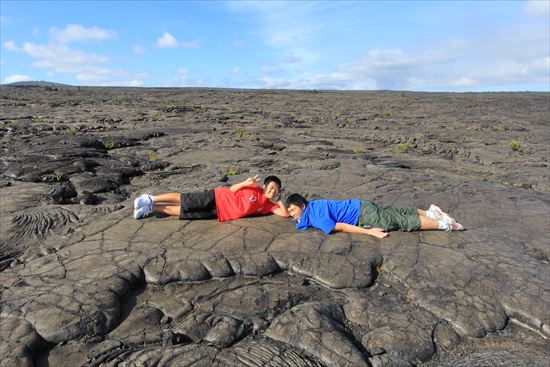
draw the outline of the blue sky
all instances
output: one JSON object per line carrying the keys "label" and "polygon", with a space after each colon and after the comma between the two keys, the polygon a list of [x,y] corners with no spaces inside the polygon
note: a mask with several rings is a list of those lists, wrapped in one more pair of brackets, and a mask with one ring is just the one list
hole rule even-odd
{"label": "blue sky", "polygon": [[262,1],[17,1],[1,0],[1,82],[44,80],[75,85],[165,87],[202,87],[371,90],[376,89],[438,91],[550,91],[550,0],[510,1],[336,1],[332,2]]}

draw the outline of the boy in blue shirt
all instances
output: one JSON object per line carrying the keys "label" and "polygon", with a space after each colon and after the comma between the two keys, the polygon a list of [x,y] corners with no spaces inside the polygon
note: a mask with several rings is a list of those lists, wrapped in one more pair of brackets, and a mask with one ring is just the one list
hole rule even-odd
{"label": "boy in blue shirt", "polygon": [[319,229],[326,233],[337,232],[360,233],[374,236],[378,238],[384,238],[389,235],[387,231],[399,230],[404,231],[429,230],[461,231],[465,228],[435,205],[431,205],[428,211],[414,208],[400,208],[389,206],[380,206],[371,202],[357,199],[341,200],[317,200],[309,202],[300,194],[293,194],[287,197],[285,204],[290,215],[297,220],[296,229],[301,230],[306,230],[311,227]]}

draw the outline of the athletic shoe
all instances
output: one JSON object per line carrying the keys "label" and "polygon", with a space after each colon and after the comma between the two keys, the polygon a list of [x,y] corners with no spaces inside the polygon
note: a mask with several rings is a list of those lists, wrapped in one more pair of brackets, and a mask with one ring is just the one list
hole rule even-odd
{"label": "athletic shoe", "polygon": [[466,229],[459,223],[455,223],[457,222],[450,224],[449,223],[449,227],[448,231],[463,231]]}
{"label": "athletic shoe", "polygon": [[147,206],[151,208],[152,210],[153,201],[152,196],[147,194],[144,194],[134,200],[134,209],[136,210],[143,207]]}
{"label": "athletic shoe", "polygon": [[429,211],[435,214],[436,220],[440,220],[450,225],[451,224],[456,223],[455,219],[450,217],[447,213],[443,211],[437,206],[432,204],[429,208],[428,211]]}
{"label": "athletic shoe", "polygon": [[134,218],[137,219],[143,218],[153,212],[152,208],[149,207],[149,206],[145,206],[134,210]]}

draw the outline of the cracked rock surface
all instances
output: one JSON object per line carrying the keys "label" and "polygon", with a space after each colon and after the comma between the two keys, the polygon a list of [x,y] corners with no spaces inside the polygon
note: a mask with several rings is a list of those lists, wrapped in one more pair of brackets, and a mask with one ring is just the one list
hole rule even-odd
{"label": "cracked rock surface", "polygon": [[[471,94],[367,92],[306,92],[182,89],[0,87],[2,154],[0,158],[0,338],[1,366],[428,366],[547,366],[550,359],[550,201],[548,135],[550,112],[547,93],[495,93]],[[434,202],[466,226],[466,232],[393,232],[385,239],[345,234],[326,235],[316,229],[298,233],[290,219],[268,216],[225,222],[180,220],[159,215],[140,220],[132,219],[133,199],[143,193],[192,192],[235,183],[253,174],[280,176],[287,194],[298,191],[310,198],[362,198],[388,205],[426,208]]]}

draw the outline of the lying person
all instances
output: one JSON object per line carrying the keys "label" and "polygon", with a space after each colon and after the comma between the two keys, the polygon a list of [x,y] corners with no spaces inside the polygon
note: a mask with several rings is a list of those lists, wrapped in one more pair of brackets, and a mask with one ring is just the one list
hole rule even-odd
{"label": "lying person", "polygon": [[382,239],[389,235],[387,231],[399,230],[404,231],[429,230],[461,231],[465,228],[435,205],[431,205],[428,211],[414,208],[400,208],[388,206],[380,206],[371,202],[357,199],[343,200],[317,200],[308,202],[301,194],[293,194],[288,196],[285,203],[289,213],[297,221],[296,228],[300,230],[306,230],[311,227],[319,229],[328,234],[332,232],[343,232],[368,234]]}
{"label": "lying person", "polygon": [[[154,212],[178,217],[183,220],[200,219],[217,219],[221,222],[240,218],[251,215],[265,215],[271,213],[284,217],[290,216],[283,202],[277,199],[281,188],[281,180],[275,176],[269,176],[264,179],[264,183],[262,187],[255,184],[259,179],[257,175],[229,187],[223,187],[201,192],[189,193],[167,193],[154,196],[147,194],[142,195],[134,200],[134,219],[142,218]],[[271,200],[278,200],[277,205]]]}

